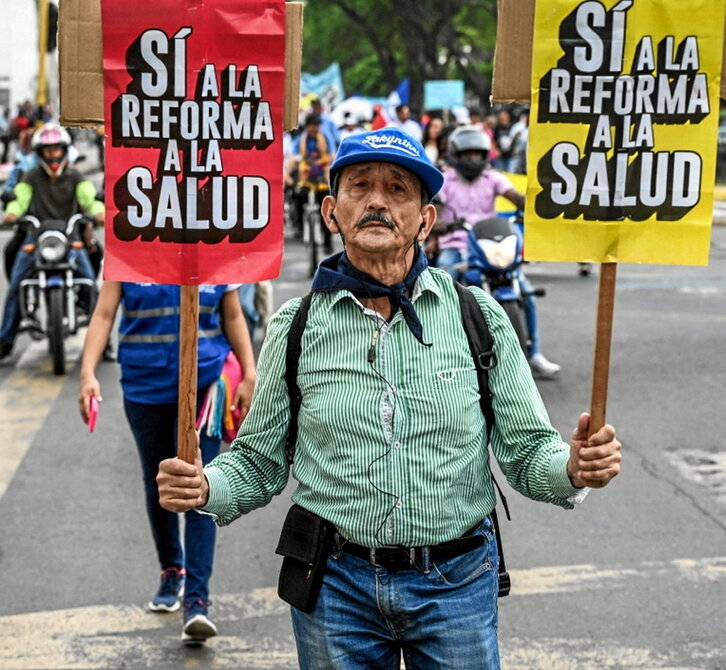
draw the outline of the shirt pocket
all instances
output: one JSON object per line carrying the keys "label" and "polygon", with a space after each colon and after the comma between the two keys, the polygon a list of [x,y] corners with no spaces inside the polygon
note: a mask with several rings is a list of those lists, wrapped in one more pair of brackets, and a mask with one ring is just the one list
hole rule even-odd
{"label": "shirt pocket", "polygon": [[456,449],[470,442],[482,433],[483,426],[476,374],[473,366],[465,368],[452,368],[441,370],[428,377],[407,391],[403,391],[406,395],[406,401],[409,406],[414,432],[426,434],[425,441],[442,449]]}

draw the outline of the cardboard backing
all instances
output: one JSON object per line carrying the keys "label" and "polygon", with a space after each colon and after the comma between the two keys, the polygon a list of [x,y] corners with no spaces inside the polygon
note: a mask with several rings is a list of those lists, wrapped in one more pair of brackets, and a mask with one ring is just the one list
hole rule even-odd
{"label": "cardboard backing", "polygon": [[[508,103],[512,102],[527,103],[531,102],[531,67],[535,0],[498,0],[498,22],[491,99],[493,103]],[[726,100],[726,43],[725,41],[720,90],[720,97]]]}

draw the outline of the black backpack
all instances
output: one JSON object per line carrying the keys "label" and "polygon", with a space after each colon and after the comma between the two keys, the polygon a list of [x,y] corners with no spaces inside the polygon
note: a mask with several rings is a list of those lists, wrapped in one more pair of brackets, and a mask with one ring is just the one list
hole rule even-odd
{"label": "black backpack", "polygon": [[[488,373],[496,364],[496,355],[493,349],[493,340],[486,320],[476,299],[470,291],[458,283],[454,282],[461,309],[462,322],[476,369],[480,394],[480,406],[487,425],[487,445],[494,422],[494,415],[492,407],[492,398],[488,381]],[[289,394],[291,415],[285,449],[288,463],[293,464],[298,431],[298,414],[303,396],[297,383],[298,364],[302,350],[302,335],[306,324],[313,293],[308,293],[302,300],[301,304],[291,323],[287,338],[285,378]],[[499,598],[509,594],[511,583],[505,564],[501,535],[495,508],[491,514],[497,541],[499,560]],[[497,482],[492,476],[496,488],[502,501],[507,518],[511,520],[506,500]]]}

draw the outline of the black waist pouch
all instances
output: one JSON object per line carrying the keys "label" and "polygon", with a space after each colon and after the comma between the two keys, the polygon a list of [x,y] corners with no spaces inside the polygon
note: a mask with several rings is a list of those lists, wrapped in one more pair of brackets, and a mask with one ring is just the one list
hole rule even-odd
{"label": "black waist pouch", "polygon": [[278,584],[278,594],[281,599],[296,608],[306,613],[310,613],[315,609],[330,551],[330,545],[326,540],[326,523],[322,518],[297,505],[293,505],[289,511],[285,520],[276,552],[284,557]]}

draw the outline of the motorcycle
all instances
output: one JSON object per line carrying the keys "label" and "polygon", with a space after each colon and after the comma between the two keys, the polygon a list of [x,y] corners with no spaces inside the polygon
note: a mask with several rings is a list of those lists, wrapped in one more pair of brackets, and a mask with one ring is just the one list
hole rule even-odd
{"label": "motorcycle", "polygon": [[[22,247],[26,252],[35,254],[31,275],[20,282],[19,297],[21,321],[19,331],[28,331],[33,339],[48,337],[54,375],[65,375],[65,338],[77,332],[80,327],[87,324],[88,316],[92,313],[97,297],[96,283],[93,279],[75,276],[76,263],[71,250],[83,250],[82,229],[90,221],[82,214],[75,214],[66,221],[58,220],[39,221],[36,217],[26,216],[19,222],[32,239]],[[85,302],[85,309],[80,308],[80,302]]]}
{"label": "motorcycle", "polygon": [[324,255],[332,252],[332,246],[330,233],[324,225],[318,201],[319,193],[327,193],[328,189],[327,182],[321,176],[310,174],[305,182],[301,182],[307,190],[307,200],[303,206],[302,227],[302,242],[307,246],[309,277],[313,277],[317,269],[318,263]]}
{"label": "motorcycle", "polygon": [[524,262],[521,214],[508,217],[497,216],[481,220],[472,225],[457,217],[454,223],[447,226],[447,232],[454,230],[466,230],[468,238],[465,260],[453,266],[463,284],[480,286],[489,293],[503,308],[511,322],[523,351],[527,354],[529,347],[529,338],[524,303],[528,296],[545,297],[545,290],[541,288],[534,289],[523,279],[521,268]]}

